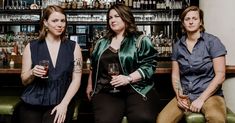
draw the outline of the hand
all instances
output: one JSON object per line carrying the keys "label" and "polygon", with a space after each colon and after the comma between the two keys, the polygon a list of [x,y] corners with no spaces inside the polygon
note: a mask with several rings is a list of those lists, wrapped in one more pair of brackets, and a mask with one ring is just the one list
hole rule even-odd
{"label": "hand", "polygon": [[37,65],[36,64],[32,70],[32,73],[31,74],[38,77],[41,77],[46,74],[46,72],[43,66]]}
{"label": "hand", "polygon": [[51,110],[51,115],[55,113],[56,113],[54,120],[54,122],[52,123],[64,123],[64,122],[66,118],[67,109],[67,105],[60,104],[53,108],[52,112]]}
{"label": "hand", "polygon": [[190,109],[190,105],[188,96],[186,95],[179,94],[177,98],[178,102],[178,106],[183,109],[188,110]]}
{"label": "hand", "polygon": [[194,112],[200,112],[201,109],[204,103],[204,101],[199,98],[198,98],[192,102],[190,108],[191,111]]}
{"label": "hand", "polygon": [[89,100],[91,100],[91,95],[93,91],[92,86],[93,85],[88,83],[86,90],[86,93]]}
{"label": "hand", "polygon": [[123,75],[119,75],[117,76],[113,76],[111,82],[110,82],[112,86],[116,87],[123,86],[124,86],[130,83],[128,79],[128,76]]}

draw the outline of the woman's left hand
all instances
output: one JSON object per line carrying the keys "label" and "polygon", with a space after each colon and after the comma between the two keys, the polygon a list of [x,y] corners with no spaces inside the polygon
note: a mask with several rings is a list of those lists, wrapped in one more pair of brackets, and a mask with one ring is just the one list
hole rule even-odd
{"label": "woman's left hand", "polygon": [[55,115],[54,122],[52,123],[64,123],[64,122],[66,118],[67,109],[67,105],[60,104],[53,108],[52,112],[51,110],[51,115],[55,113],[57,113]]}
{"label": "woman's left hand", "polygon": [[110,83],[111,83],[111,85],[115,87],[124,86],[131,83],[130,82],[128,79],[128,76],[123,75],[119,75],[117,76],[112,76],[112,79]]}
{"label": "woman's left hand", "polygon": [[199,98],[198,98],[192,102],[190,106],[190,110],[193,112],[200,112],[201,109],[204,103],[204,101]]}

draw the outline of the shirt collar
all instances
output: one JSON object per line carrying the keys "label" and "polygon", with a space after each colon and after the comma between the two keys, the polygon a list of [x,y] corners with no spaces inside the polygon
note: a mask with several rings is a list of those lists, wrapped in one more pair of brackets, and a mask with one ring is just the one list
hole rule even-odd
{"label": "shirt collar", "polygon": [[[181,40],[180,38],[180,43],[184,44],[185,45],[186,45],[186,41],[187,35],[186,32],[184,35],[183,33]],[[205,37],[205,33],[204,32],[200,32],[200,38],[199,36],[198,41],[204,41]]]}

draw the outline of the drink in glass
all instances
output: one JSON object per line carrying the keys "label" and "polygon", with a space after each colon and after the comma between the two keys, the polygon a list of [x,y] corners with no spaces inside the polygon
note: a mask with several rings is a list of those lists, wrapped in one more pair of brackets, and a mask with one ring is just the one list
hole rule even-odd
{"label": "drink in glass", "polygon": [[39,65],[43,66],[45,71],[47,72],[40,78],[48,78],[48,74],[49,64],[49,60],[41,60],[40,62],[39,60]]}
{"label": "drink in glass", "polygon": [[[108,64],[108,73],[111,77],[119,75],[119,67],[118,63],[110,63],[112,64]],[[114,89],[109,91],[112,93],[116,93],[121,91],[119,90],[114,87]]]}

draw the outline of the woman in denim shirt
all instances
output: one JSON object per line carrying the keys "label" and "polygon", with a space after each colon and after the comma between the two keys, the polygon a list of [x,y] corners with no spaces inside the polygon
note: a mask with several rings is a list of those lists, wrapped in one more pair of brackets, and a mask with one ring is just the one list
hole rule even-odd
{"label": "woman in denim shirt", "polygon": [[217,37],[212,35],[205,32],[203,19],[203,11],[196,6],[192,6],[185,9],[181,15],[182,28],[185,33],[182,37],[174,46],[172,57],[172,83],[174,90],[177,96],[171,100],[158,116],[157,123],[178,123],[183,116],[185,112],[200,112],[204,114],[206,119],[207,123],[226,123],[226,107],[225,102],[221,88],[223,83],[225,79],[225,56],[227,51],[224,46],[221,42]]}

